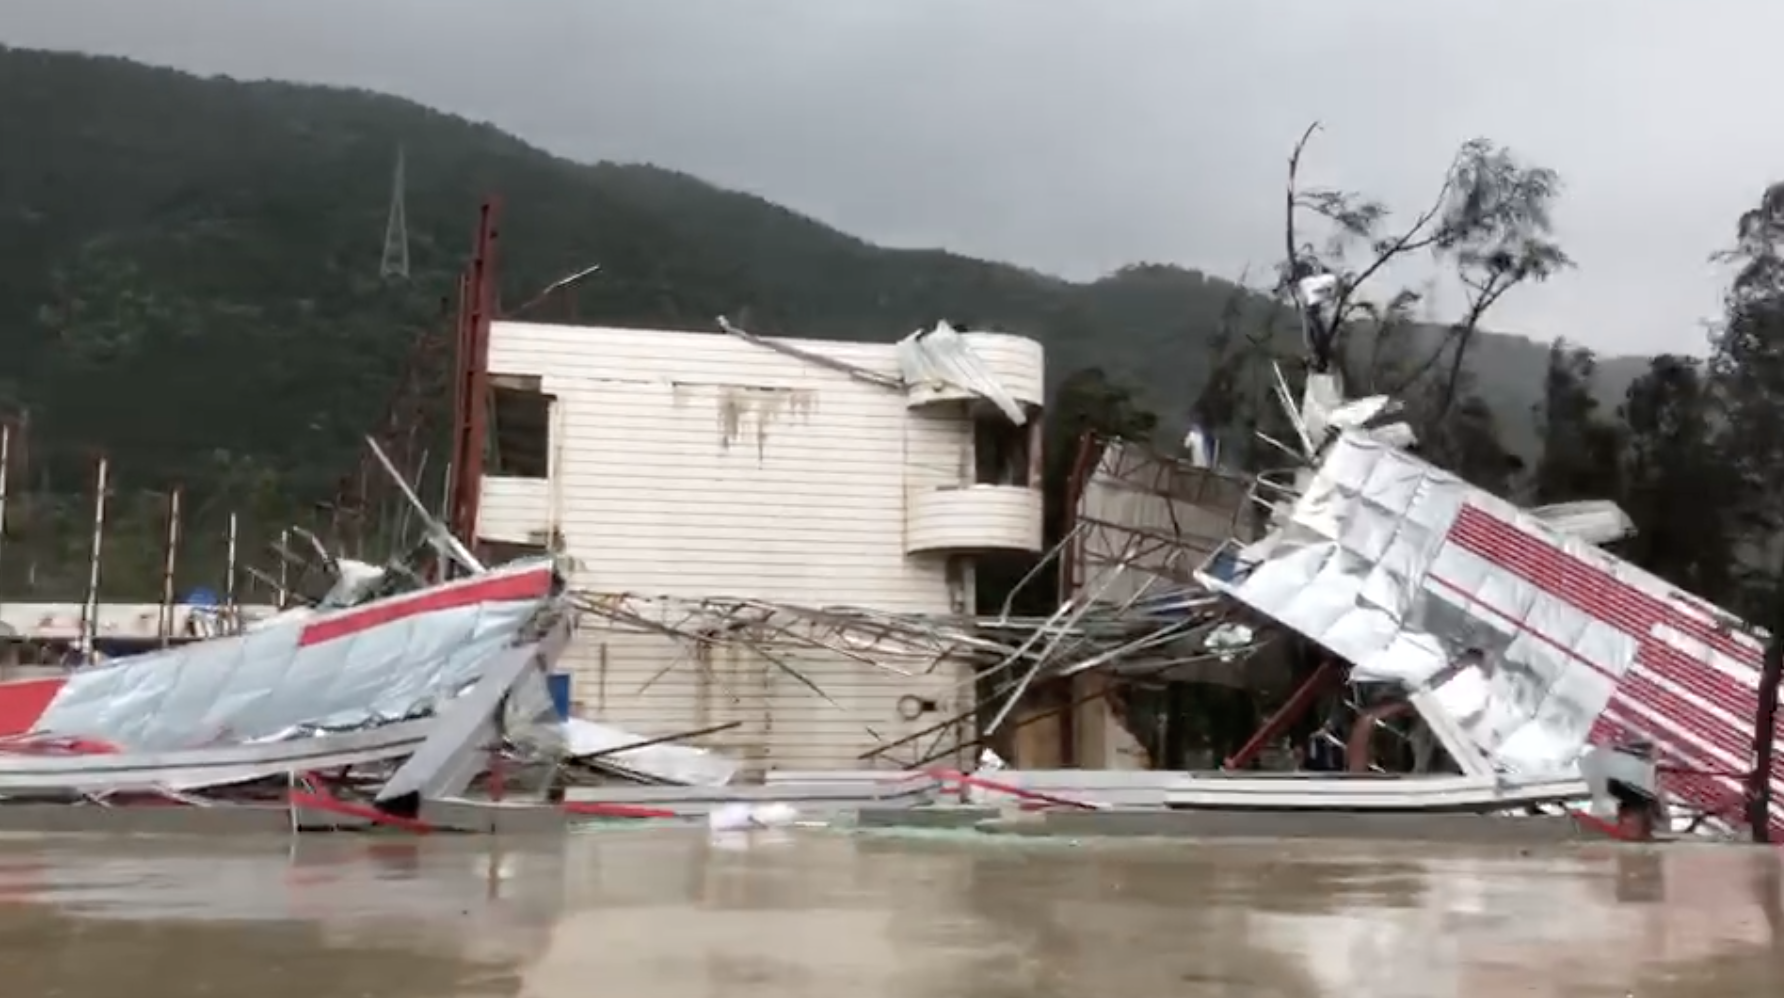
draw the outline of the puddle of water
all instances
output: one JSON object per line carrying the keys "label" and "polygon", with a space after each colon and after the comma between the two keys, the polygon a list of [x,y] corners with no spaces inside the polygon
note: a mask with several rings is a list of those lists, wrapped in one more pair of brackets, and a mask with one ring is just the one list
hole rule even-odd
{"label": "puddle of water", "polygon": [[584,997],[594,989],[635,998],[846,996],[1088,996],[1100,994],[1410,998],[1590,995],[1720,998],[1774,995],[1784,966],[1784,891],[1776,852],[1730,848],[1597,846],[1555,851],[1327,843],[1016,843],[965,838],[801,832],[710,842],[703,832],[653,831],[511,843],[483,839],[125,840],[0,840],[0,946],[6,951],[6,993],[64,998],[186,998],[206,994],[268,998]]}

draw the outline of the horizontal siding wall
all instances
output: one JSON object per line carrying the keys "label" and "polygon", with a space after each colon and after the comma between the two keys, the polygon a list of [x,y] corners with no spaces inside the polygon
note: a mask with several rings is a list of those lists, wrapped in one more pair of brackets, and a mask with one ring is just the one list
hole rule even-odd
{"label": "horizontal siding wall", "polygon": [[[967,420],[909,412],[901,393],[725,335],[496,323],[489,366],[497,374],[536,374],[556,400],[549,508],[535,530],[562,529],[580,590],[689,598],[742,597],[808,606],[857,606],[889,611],[949,612],[950,595],[944,558],[905,556],[906,492],[961,481],[971,466],[971,428]],[[836,655],[804,648],[795,666],[843,708],[832,706],[784,669],[743,648],[719,648],[701,657],[694,642],[616,630],[591,614],[565,658],[575,675],[573,697],[585,712],[650,734],[740,720],[740,727],[714,739],[758,767],[813,768],[862,765],[854,757],[878,741],[936,723],[940,714],[899,721],[897,701],[910,693],[937,700],[943,708],[971,706],[954,666],[913,680]],[[890,345],[801,342],[799,347],[879,372],[896,370]],[[508,506],[499,506],[502,531],[525,531]],[[657,607],[663,623],[682,624],[681,609]],[[484,495],[507,495],[510,482],[494,479]]]}
{"label": "horizontal siding wall", "polygon": [[518,544],[539,544],[549,535],[547,528],[551,519],[550,482],[541,479],[505,478],[485,477],[481,488],[478,512],[478,536],[483,539]]}
{"label": "horizontal siding wall", "polygon": [[[915,760],[914,746],[890,753],[881,761],[856,759],[867,750],[922,731],[971,707],[971,688],[961,683],[970,672],[951,663],[929,676],[910,678],[883,673],[840,655],[778,643],[771,647],[772,659],[732,641],[703,651],[697,643],[610,627],[593,620],[584,626],[562,663],[574,673],[573,709],[578,715],[607,720],[643,733],[663,733],[735,723],[735,727],[699,740],[743,762],[746,770],[852,768],[901,765]],[[898,715],[898,700],[909,694],[935,700],[938,711],[907,721]],[[823,689],[835,706],[814,692],[788,670],[795,669]],[[920,745],[927,750],[934,738],[923,738]],[[913,662],[909,672],[925,667]]]}

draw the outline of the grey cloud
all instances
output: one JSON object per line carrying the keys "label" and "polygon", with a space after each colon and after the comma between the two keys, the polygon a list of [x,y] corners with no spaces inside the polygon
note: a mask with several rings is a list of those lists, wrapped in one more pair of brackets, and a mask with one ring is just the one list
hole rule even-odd
{"label": "grey cloud", "polygon": [[879,242],[950,248],[1084,278],[1135,260],[1171,261],[1229,276],[1266,267],[1276,254],[1283,162],[1292,139],[1314,117],[1327,123],[1308,167],[1314,181],[1365,189],[1411,211],[1430,193],[1452,149],[1465,138],[1486,134],[1561,172],[1568,186],[1557,221],[1580,270],[1507,300],[1495,325],[1541,337],[1563,335],[1615,352],[1698,349],[1723,276],[1706,262],[1763,184],[1784,174],[1784,133],[1757,124],[1747,96],[1769,92],[1772,73],[1762,60],[1740,58],[1747,41],[1784,30],[1784,6],[1747,0],[1496,0],[1488,5],[1395,0],[1241,2],[1038,0],[392,0],[11,0],[0,8],[0,41],[111,53],[200,71],[370,86],[496,123],[565,156],[657,162],[774,199]]}

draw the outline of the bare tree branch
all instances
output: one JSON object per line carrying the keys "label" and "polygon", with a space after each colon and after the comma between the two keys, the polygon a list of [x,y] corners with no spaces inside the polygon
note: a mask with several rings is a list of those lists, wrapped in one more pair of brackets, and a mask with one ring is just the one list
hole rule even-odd
{"label": "bare tree branch", "polygon": [[1299,251],[1296,239],[1296,213],[1298,202],[1297,185],[1300,162],[1306,147],[1312,137],[1320,129],[1320,122],[1316,120],[1308,125],[1294,146],[1289,159],[1285,201],[1285,260],[1279,290],[1287,289],[1292,292],[1294,281],[1299,277]]}

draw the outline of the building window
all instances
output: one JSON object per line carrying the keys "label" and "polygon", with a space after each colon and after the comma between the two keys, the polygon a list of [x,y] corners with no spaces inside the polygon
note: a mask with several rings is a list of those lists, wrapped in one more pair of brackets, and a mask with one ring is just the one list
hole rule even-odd
{"label": "building window", "polygon": [[486,470],[488,474],[501,477],[544,478],[549,476],[551,416],[555,398],[541,390],[539,376],[492,375],[490,413]]}
{"label": "building window", "polygon": [[1029,486],[1030,431],[1027,426],[1017,426],[1000,414],[986,414],[974,419],[974,484],[988,485]]}

